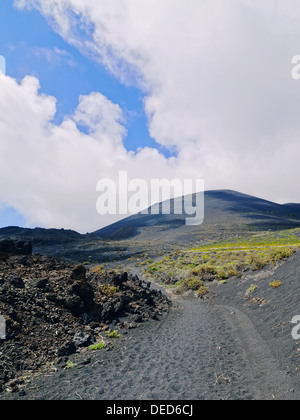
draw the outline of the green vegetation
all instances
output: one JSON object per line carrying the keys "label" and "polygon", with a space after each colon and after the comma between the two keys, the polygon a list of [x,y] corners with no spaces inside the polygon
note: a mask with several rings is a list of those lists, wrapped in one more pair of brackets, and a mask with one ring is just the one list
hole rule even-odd
{"label": "green vegetation", "polygon": [[77,365],[78,364],[74,363],[69,360],[68,360],[66,364],[66,369],[71,369],[76,367]]}
{"label": "green vegetation", "polygon": [[207,295],[210,291],[210,289],[209,288],[205,286],[201,286],[198,290],[199,291],[197,291],[199,295],[201,298]]}
{"label": "green vegetation", "polygon": [[105,272],[105,268],[104,265],[98,265],[94,267],[91,270],[91,272],[96,274],[101,275]]}
{"label": "green vegetation", "polygon": [[193,250],[200,250],[204,251],[206,249],[210,251],[214,250],[235,249],[241,249],[262,248],[272,247],[289,246],[300,246],[300,228],[294,229],[281,231],[277,232],[264,232],[240,239],[238,237],[235,241],[217,242],[202,246],[198,248],[194,248]]}
{"label": "green vegetation", "polygon": [[148,260],[143,261],[139,263],[140,268],[142,266],[148,265],[153,263],[153,260],[152,259],[148,259]]}
{"label": "green vegetation", "polygon": [[174,286],[177,288],[176,292],[177,294],[181,294],[188,291],[189,290],[195,291],[195,292],[200,290],[200,288],[204,287],[204,282],[200,279],[194,276],[192,276],[188,278],[181,281],[176,282]]}
{"label": "green vegetation", "polygon": [[182,282],[182,287],[183,285],[186,289],[187,290],[191,290],[196,291],[201,287],[204,285],[203,281],[196,277],[192,277]]}
{"label": "green vegetation", "polygon": [[219,285],[224,285],[228,283],[228,281],[226,280],[221,280],[220,282],[219,280]]}
{"label": "green vegetation", "polygon": [[98,343],[93,345],[89,346],[89,349],[93,351],[97,350],[101,350],[107,347],[106,346],[106,345],[104,341],[102,341]]}
{"label": "green vegetation", "polygon": [[121,336],[117,330],[113,331],[107,331],[106,334],[109,338],[120,338]]}
{"label": "green vegetation", "polygon": [[276,280],[269,284],[270,286],[271,287],[275,289],[279,288],[281,286],[281,282],[280,281],[276,281]]}
{"label": "green vegetation", "polygon": [[99,291],[104,295],[108,297],[112,297],[113,296],[117,293],[119,292],[119,288],[114,286],[99,284]]}
{"label": "green vegetation", "polygon": [[246,295],[250,295],[251,294],[259,288],[255,285],[253,283],[248,289],[246,292]]}
{"label": "green vegetation", "polygon": [[197,291],[201,290],[200,295],[204,293],[205,282],[215,280],[219,280],[219,284],[225,284],[230,278],[237,277],[241,277],[247,270],[255,271],[263,269],[268,266],[274,267],[281,261],[291,257],[294,253],[300,249],[300,229],[293,229],[279,232],[265,232],[253,235],[246,238],[239,238],[225,242],[216,242],[199,246],[188,250],[177,251],[172,254],[166,256],[160,261],[156,262],[148,261],[150,263],[145,266],[144,273],[152,279],[177,288],[177,293],[183,293],[189,290]]}

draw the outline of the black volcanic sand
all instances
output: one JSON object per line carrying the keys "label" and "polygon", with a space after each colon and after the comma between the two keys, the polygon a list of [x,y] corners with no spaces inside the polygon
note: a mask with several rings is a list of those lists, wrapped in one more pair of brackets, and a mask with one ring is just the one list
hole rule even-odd
{"label": "black volcanic sand", "polygon": [[[45,376],[41,376],[25,387],[26,396],[22,397],[16,394],[1,397],[15,399],[38,399],[133,400],[171,400],[190,399],[195,400],[244,399],[299,399],[300,392],[298,368],[300,362],[298,349],[300,345],[291,338],[292,326],[291,321],[294,316],[300,314],[299,298],[300,294],[300,252],[275,270],[268,269],[258,272],[249,272],[243,279],[233,279],[221,287],[217,284],[211,285],[212,293],[208,302],[190,297],[178,299],[168,315],[160,322],[151,321],[139,329],[130,332],[117,341],[113,349],[109,352],[103,351],[88,353],[90,360],[86,361],[86,354],[83,359],[76,359],[78,366],[68,370],[60,370]],[[245,300],[245,292],[254,283],[258,289]],[[282,286],[274,291],[268,284],[274,280],[279,280]]]}
{"label": "black volcanic sand", "polygon": [[223,318],[221,310],[212,308],[195,300],[181,300],[177,308],[159,324],[153,324],[130,334],[129,338],[124,338],[111,352],[94,354],[91,365],[60,372],[49,377],[41,377],[26,389],[28,399],[106,399],[112,400],[125,399],[172,399],[241,398],[252,399],[260,395],[251,384],[251,376],[241,349],[233,339],[234,331]]}
{"label": "black volcanic sand", "polygon": [[[288,373],[288,377],[293,378],[296,384],[297,397],[300,398],[300,388],[299,384],[300,374],[300,343],[292,339],[292,329],[297,326],[292,324],[292,319],[300,314],[300,252],[298,252],[286,262],[282,262],[277,268],[248,273],[241,279],[232,279],[226,285],[212,287],[215,294],[212,300],[215,304],[225,305],[225,304],[238,309],[235,316],[230,318],[231,324],[236,325],[241,323],[243,317],[247,317],[254,326],[256,332],[263,340],[267,344],[271,354],[271,358],[275,358],[280,369],[284,372]],[[247,296],[246,292],[253,284],[258,288],[254,292]],[[274,289],[269,285],[275,281],[279,281],[281,285],[278,289]],[[241,335],[248,335],[248,342],[251,338],[251,331],[241,331]]]}

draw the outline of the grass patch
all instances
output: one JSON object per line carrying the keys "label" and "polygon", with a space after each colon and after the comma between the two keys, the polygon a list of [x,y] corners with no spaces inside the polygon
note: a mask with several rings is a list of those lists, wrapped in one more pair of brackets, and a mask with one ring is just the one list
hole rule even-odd
{"label": "grass patch", "polygon": [[122,337],[121,336],[117,330],[113,331],[107,331],[106,334],[109,338],[114,338],[114,339],[118,338]]}
{"label": "grass patch", "polygon": [[228,283],[228,281],[226,280],[221,280],[220,282],[219,280],[219,285],[224,285]]}
{"label": "grass patch", "polygon": [[247,289],[246,294],[247,295],[249,295],[255,292],[258,288],[256,285],[253,284]]}
{"label": "grass patch", "polygon": [[89,349],[93,351],[105,349],[103,348],[106,348],[106,345],[104,341],[102,341],[98,343],[93,345],[89,346]]}
{"label": "grass patch", "polygon": [[77,365],[78,364],[74,363],[69,360],[68,360],[66,364],[66,369],[71,369],[76,367]]}

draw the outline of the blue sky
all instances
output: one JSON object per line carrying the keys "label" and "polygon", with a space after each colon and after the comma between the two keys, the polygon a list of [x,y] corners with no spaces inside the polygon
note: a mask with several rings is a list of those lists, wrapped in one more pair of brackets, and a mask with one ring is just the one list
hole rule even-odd
{"label": "blue sky", "polygon": [[[82,55],[78,50],[67,43],[47,24],[45,18],[36,11],[20,11],[14,8],[12,0],[1,0],[0,7],[0,54],[6,58],[6,74],[20,81],[27,75],[33,75],[39,79],[41,86],[41,92],[54,96],[57,100],[57,113],[55,117],[55,123],[60,123],[66,115],[72,114],[78,103],[79,95],[86,95],[94,91],[100,92],[110,100],[120,106],[123,110],[127,119],[126,127],[128,132],[125,142],[125,148],[135,151],[140,147],[148,146],[158,147],[157,143],[149,136],[147,119],[143,109],[143,94],[138,88],[125,86],[112,76],[99,64]],[[15,225],[25,225],[25,219],[15,209],[5,208],[0,211],[0,226]],[[169,152],[163,149],[164,155],[169,156]]]}

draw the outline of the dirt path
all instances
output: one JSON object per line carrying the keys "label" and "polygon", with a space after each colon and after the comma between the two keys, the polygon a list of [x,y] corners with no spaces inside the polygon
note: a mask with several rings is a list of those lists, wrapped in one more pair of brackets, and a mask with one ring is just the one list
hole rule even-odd
{"label": "dirt path", "polygon": [[89,365],[58,372],[46,377],[40,377],[26,388],[26,399],[94,399],[117,400],[140,399],[153,400],[158,399],[167,400],[190,399],[194,400],[215,399],[291,399],[293,386],[285,372],[280,371],[276,361],[249,319],[245,314],[233,308],[190,299],[179,299],[171,313],[161,322],[154,322],[123,337],[112,351],[94,353]]}

